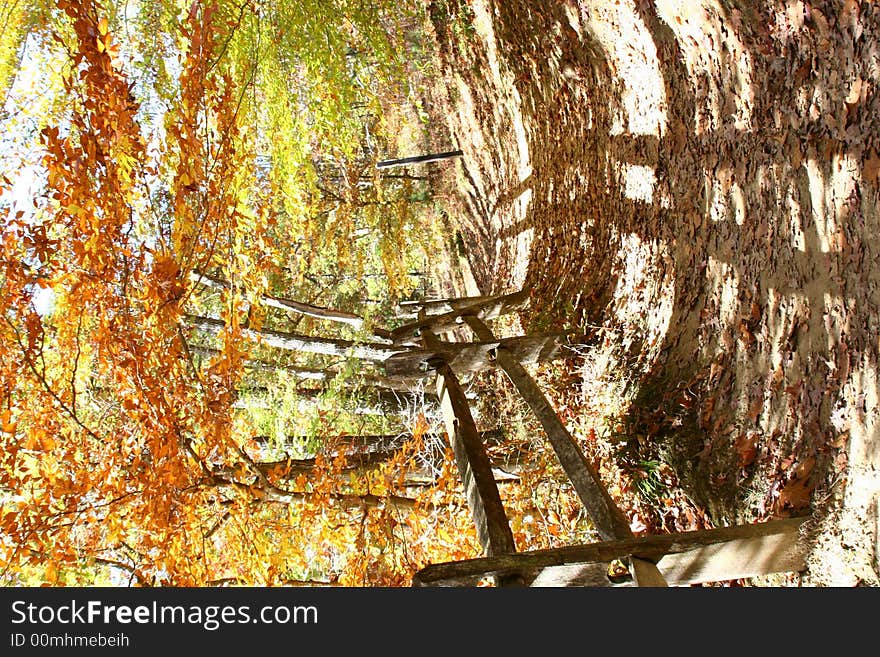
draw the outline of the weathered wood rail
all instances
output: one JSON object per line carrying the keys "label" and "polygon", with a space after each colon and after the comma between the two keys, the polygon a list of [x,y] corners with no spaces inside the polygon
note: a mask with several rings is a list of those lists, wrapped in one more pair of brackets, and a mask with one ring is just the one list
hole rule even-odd
{"label": "weathered wood rail", "polygon": [[[521,307],[528,299],[521,293],[481,298],[469,304],[447,300],[448,311],[428,316],[424,307],[417,320],[390,332],[393,343],[400,346],[414,339],[422,345],[385,360],[386,373],[434,370],[444,420],[479,538],[487,557],[427,566],[413,577],[413,586],[473,586],[486,577],[493,577],[498,586],[669,586],[730,580],[778,572],[801,571],[805,566],[806,547],[799,533],[804,519],[791,519],[705,531],[634,537],[626,519],[577,444],[523,365],[560,356],[561,336],[524,336],[498,339],[484,322]],[[540,422],[547,437],[603,542],[517,554],[508,521],[484,446],[478,435],[465,397],[455,376],[459,372],[471,372],[488,367],[501,367]],[[433,332],[467,324],[479,341],[457,347],[440,341]],[[622,580],[609,577],[609,565],[617,559],[627,563],[630,576]]]}
{"label": "weathered wood rail", "polygon": [[[433,376],[447,433],[485,558],[429,565],[414,575],[413,586],[472,586],[489,576],[501,587],[536,586],[668,586],[729,580],[779,572],[801,571],[805,566],[806,545],[801,538],[801,518],[705,531],[635,537],[625,517],[580,448],[524,366],[563,357],[570,335],[556,334],[497,337],[485,322],[524,307],[529,297],[524,291],[510,294],[424,302],[413,320],[392,331],[381,329],[372,332],[381,342],[363,342],[315,337],[269,330],[241,329],[246,338],[277,349],[362,359],[385,371],[373,379],[391,389]],[[603,542],[518,554],[495,475],[458,377],[492,368],[501,368],[539,421],[561,465]],[[265,296],[264,304],[356,326],[356,315]],[[225,327],[221,320],[189,315],[182,318],[189,327],[217,336]],[[466,325],[478,340],[470,342],[441,341],[436,335]],[[609,577],[609,565],[618,559],[627,564],[629,576],[624,580]],[[223,286],[225,282],[202,275],[197,279],[208,286]],[[302,370],[304,377],[320,371]]]}
{"label": "weathered wood rail", "polygon": [[804,569],[806,546],[799,536],[805,518],[793,518],[764,523],[684,533],[652,535],[621,541],[612,541],[429,565],[416,574],[413,581],[414,586],[472,586],[488,574],[523,573],[531,580],[533,586],[633,586],[633,580],[613,581],[608,575],[609,562],[634,555],[647,562],[655,562],[661,574],[669,585],[688,585],[745,578],[781,572],[796,572]]}
{"label": "weathered wood rail", "polygon": [[438,341],[430,348],[400,347],[387,347],[384,352],[389,354],[382,362],[387,376],[412,376],[433,370],[432,362],[444,361],[459,376],[470,373],[474,373],[495,367],[494,362],[494,353],[499,349],[504,349],[511,353],[518,362],[525,364],[554,360],[565,355],[562,349],[569,341],[568,335],[560,334],[544,334],[542,335],[520,336],[481,342],[462,343]]}
{"label": "weathered wood rail", "polygon": [[[433,332],[437,333],[462,325],[467,315],[483,320],[493,319],[521,308],[528,302],[528,296],[524,290],[516,293],[482,298],[470,304],[455,304],[450,311],[439,314],[426,316],[413,322],[405,324],[391,331],[391,338],[394,344],[401,344],[408,340],[417,339],[420,335],[421,330],[429,328]],[[496,340],[493,336],[488,342]]]}

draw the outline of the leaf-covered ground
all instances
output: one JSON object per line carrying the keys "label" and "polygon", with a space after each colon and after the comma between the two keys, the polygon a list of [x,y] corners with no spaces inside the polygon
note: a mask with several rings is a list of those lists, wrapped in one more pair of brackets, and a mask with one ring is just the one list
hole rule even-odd
{"label": "leaf-covered ground", "polygon": [[561,374],[558,368],[542,379],[573,432],[602,467],[607,482],[640,531],[675,531],[794,515],[812,515],[809,571],[774,583],[810,586],[878,586],[878,505],[880,501],[880,410],[877,403],[880,309],[880,7],[870,1],[620,0],[616,1],[456,0],[429,4],[442,64],[447,123],[453,141],[465,154],[457,165],[466,208],[459,228],[477,288],[483,293],[531,288],[533,302],[522,322],[527,329],[574,328],[585,335]]}

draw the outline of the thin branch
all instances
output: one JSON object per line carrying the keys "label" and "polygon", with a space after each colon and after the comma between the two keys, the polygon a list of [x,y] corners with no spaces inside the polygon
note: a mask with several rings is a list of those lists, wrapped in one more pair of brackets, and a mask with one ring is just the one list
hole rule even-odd
{"label": "thin branch", "polygon": [[76,336],[76,352],[73,363],[70,380],[71,396],[71,408],[74,413],[76,413],[77,390],[76,387],[76,376],[78,368],[78,364],[81,353],[81,348],[80,337],[84,312],[82,309],[79,314]]}
{"label": "thin branch", "polygon": [[128,572],[130,576],[137,580],[140,585],[144,586],[148,586],[150,582],[145,578],[140,573],[135,567],[116,560],[100,557],[91,557],[91,560],[97,563],[117,568]]}
{"label": "thin branch", "polygon": [[223,514],[211,527],[203,536],[203,539],[206,540],[213,536],[231,516],[231,512],[227,509]]}
{"label": "thin branch", "polygon": [[10,327],[14,333],[16,342],[21,350],[24,360],[33,374],[41,384],[45,390],[56,402],[67,415],[90,436],[103,443],[104,439],[83,423],[76,414],[60,397],[51,387],[46,380],[44,374],[38,371],[32,360],[28,355],[27,350],[23,344],[18,330],[8,317],[4,317],[5,321]]}

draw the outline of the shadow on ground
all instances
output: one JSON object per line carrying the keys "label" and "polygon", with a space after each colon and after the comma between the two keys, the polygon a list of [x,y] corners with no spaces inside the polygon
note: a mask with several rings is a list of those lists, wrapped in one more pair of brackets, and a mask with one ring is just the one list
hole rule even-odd
{"label": "shadow on ground", "polygon": [[877,584],[876,543],[880,456],[877,362],[880,327],[880,202],[880,9],[867,2],[624,1],[616,3],[477,0],[431,4],[449,92],[451,130],[460,147],[471,218],[461,226],[477,282],[484,293],[528,287],[532,293],[531,327],[574,326],[593,338],[582,353],[584,413],[615,414],[623,430],[605,437],[638,459],[659,458],[674,469],[682,488],[718,525],[812,512],[816,519],[818,552],[856,545],[860,555],[838,575],[813,575],[816,583]]}

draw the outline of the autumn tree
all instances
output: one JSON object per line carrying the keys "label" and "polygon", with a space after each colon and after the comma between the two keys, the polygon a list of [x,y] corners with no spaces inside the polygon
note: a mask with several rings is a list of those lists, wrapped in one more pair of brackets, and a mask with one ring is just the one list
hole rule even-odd
{"label": "autumn tree", "polygon": [[[373,225],[362,243],[350,240],[360,221],[382,222],[351,198],[332,206],[315,162],[330,158],[340,171],[362,156],[363,110],[379,113],[378,85],[400,82],[397,23],[411,8],[406,3],[312,2],[308,3],[226,2],[100,4],[89,0],[59,0],[55,6],[24,2],[4,5],[0,79],[6,99],[4,150],[0,357],[0,418],[2,425],[0,544],[4,581],[91,582],[103,568],[141,584],[280,583],[344,572],[363,581],[401,581],[410,568],[390,546],[431,530],[407,519],[425,503],[406,496],[394,476],[406,449],[378,470],[340,484],[346,455],[318,456],[307,473],[269,454],[254,440],[260,429],[236,405],[253,363],[265,353],[260,333],[294,320],[305,333],[323,319],[272,315],[265,299],[298,296],[317,269],[360,262],[352,271],[364,273],[374,258],[386,272],[384,294],[398,294],[408,283],[393,271],[408,266],[396,241],[383,251],[381,242],[401,233],[401,224]],[[369,321],[356,327],[324,323],[329,337],[358,345],[371,330]],[[51,63],[36,93],[51,98],[45,116],[28,116],[38,64]],[[24,189],[18,174],[25,169],[33,174],[33,189]],[[353,543],[362,563],[342,564]],[[328,544],[325,533],[338,526],[351,527]],[[203,273],[225,283],[208,288],[199,282]],[[312,360],[298,365],[324,371],[328,364]]]}

